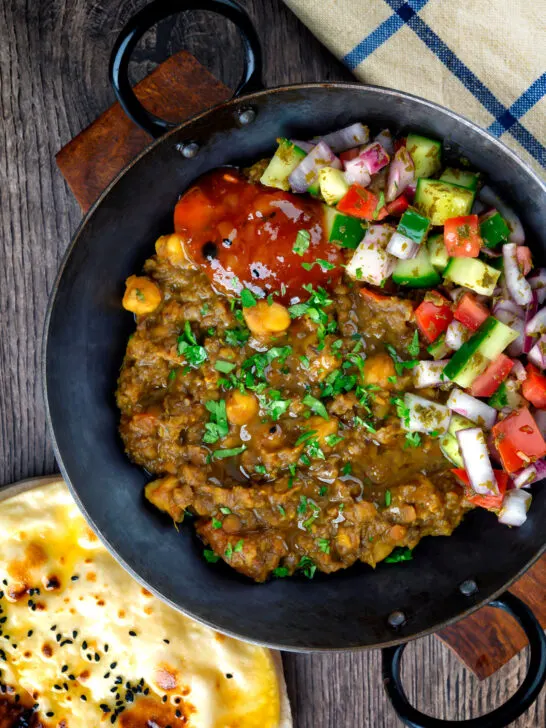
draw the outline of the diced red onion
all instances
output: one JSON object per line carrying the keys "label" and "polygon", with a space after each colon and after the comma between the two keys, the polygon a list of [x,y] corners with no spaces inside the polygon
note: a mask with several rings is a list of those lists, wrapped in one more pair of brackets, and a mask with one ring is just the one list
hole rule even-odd
{"label": "diced red onion", "polygon": [[524,306],[530,303],[532,299],[532,293],[530,285],[521,272],[518,264],[517,255],[517,246],[514,242],[503,245],[504,271],[504,275],[509,292],[514,301],[518,304]]}
{"label": "diced red onion", "polygon": [[517,261],[521,271],[524,276],[528,275],[532,269],[532,256],[530,248],[522,245],[517,247],[516,255]]}
{"label": "diced red onion", "polygon": [[470,429],[459,430],[456,434],[460,450],[472,489],[477,493],[483,495],[499,495],[498,485],[493,470],[489,456],[485,435],[480,428],[468,428]]}
{"label": "diced red onion", "polygon": [[539,368],[543,370],[546,369],[546,335],[540,336],[540,338],[529,351],[528,356],[529,361],[534,364]]}
{"label": "diced red onion", "polygon": [[371,179],[366,161],[359,156],[344,163],[346,180],[350,184],[358,184],[366,188],[370,183]]}
{"label": "diced red onion", "polygon": [[502,505],[498,518],[499,522],[509,526],[521,526],[527,519],[527,511],[529,510],[532,500],[532,495],[524,490],[518,489],[514,489],[507,492]]}
{"label": "diced red onion", "polygon": [[367,163],[368,170],[371,175],[375,174],[385,167],[390,162],[390,157],[379,143],[373,143],[366,146],[359,156],[362,159]]}
{"label": "diced red onion", "polygon": [[380,143],[386,153],[390,156],[392,156],[394,152],[394,145],[393,138],[392,134],[389,129],[384,129],[374,138],[374,142]]}
{"label": "diced red onion", "polygon": [[366,144],[369,140],[369,128],[360,123],[356,123],[321,137],[321,141],[325,142],[334,152],[338,153],[359,145]]}
{"label": "diced red onion", "polygon": [[493,432],[489,432],[487,439],[487,445],[490,457],[496,464],[502,464],[502,460],[495,444]]}
{"label": "diced red onion", "polygon": [[471,214],[475,214],[480,215],[486,210],[486,206],[482,201],[477,198],[475,198],[471,211]]}
{"label": "diced red onion", "polygon": [[407,260],[415,257],[419,251],[420,245],[401,233],[396,231],[392,236],[387,246],[387,251],[392,255],[400,259]]}
{"label": "diced red onion", "polygon": [[512,476],[513,483],[515,488],[523,488],[527,487],[536,481],[538,478],[537,467],[536,469],[535,464],[532,464],[527,467]]}
{"label": "diced red onion", "polygon": [[354,252],[353,256],[346,267],[346,273],[354,279],[374,285],[381,285],[385,279],[390,276],[396,263],[397,259],[385,250],[394,229],[387,225],[371,225],[363,239]]}
{"label": "diced red onion", "polygon": [[504,323],[506,323],[500,316],[509,315],[523,320],[525,316],[525,310],[510,300],[508,299],[498,299],[493,306],[493,314]]}
{"label": "diced red onion", "polygon": [[535,339],[527,333],[527,326],[537,313],[538,307],[538,298],[535,292],[531,291],[532,298],[526,309],[524,325],[523,354],[528,354],[535,343]]}
{"label": "diced red onion", "polygon": [[494,249],[489,248],[485,246],[481,248],[480,253],[484,255],[489,258],[496,259],[502,256],[502,252]]}
{"label": "diced red onion", "polygon": [[486,403],[464,392],[458,388],[454,388],[450,394],[446,404],[449,409],[462,415],[478,425],[487,429],[491,429],[495,423],[497,418],[497,411]]}
{"label": "diced red onion", "polygon": [[442,376],[444,367],[448,364],[449,360],[438,360],[434,361],[424,360],[418,363],[412,370],[415,388],[423,388],[431,386],[438,386],[445,383],[448,384],[451,383]]}
{"label": "diced red onion", "polygon": [[456,303],[461,296],[468,290],[462,287],[458,287],[449,291],[448,293],[451,299]]}
{"label": "diced red onion", "polygon": [[532,288],[537,294],[539,304],[545,303],[546,297],[546,269],[541,267],[536,274],[528,278],[528,281]]}
{"label": "diced red onion", "polygon": [[405,193],[404,193],[410,202],[414,200],[414,198],[416,191],[416,183],[407,186]]}
{"label": "diced red onion", "polygon": [[404,397],[404,401],[405,405],[409,411],[409,416],[407,420],[402,420],[402,425],[403,429],[412,432],[432,433],[445,434],[449,426],[450,412],[447,407],[417,395],[406,393]]}
{"label": "diced red onion", "polygon": [[471,333],[463,324],[456,320],[452,320],[447,329],[445,335],[445,344],[451,349],[458,350],[466,340],[470,337]]}
{"label": "diced red onion", "polygon": [[539,429],[544,438],[546,436],[546,410],[540,409],[535,409],[532,414]]}
{"label": "diced red onion", "polygon": [[546,333],[546,307],[545,307],[536,312],[535,315],[526,323],[525,330],[526,335],[530,336],[537,335],[541,335]]}
{"label": "diced red onion", "polygon": [[308,188],[317,182],[319,170],[324,167],[329,166],[341,169],[341,162],[334,154],[330,147],[325,142],[320,141],[307,155],[292,172],[289,177],[289,182],[293,192],[300,193],[306,192]]}
{"label": "diced red onion", "polygon": [[507,206],[489,186],[484,186],[479,193],[479,199],[486,204],[496,208],[505,220],[510,230],[509,241],[517,245],[522,245],[525,241],[525,234],[520,220],[511,208]]}
{"label": "diced red onion", "polygon": [[390,202],[406,191],[407,187],[415,183],[415,167],[411,156],[406,147],[401,147],[395,154],[393,159],[389,167],[387,183],[386,200]]}
{"label": "diced red onion", "polygon": [[291,143],[298,147],[307,153],[308,153],[312,150],[315,145],[314,143],[306,141],[291,139]]}
{"label": "diced red onion", "polygon": [[527,377],[527,373],[525,368],[522,362],[517,358],[513,363],[512,372],[516,377],[519,382],[524,381]]}

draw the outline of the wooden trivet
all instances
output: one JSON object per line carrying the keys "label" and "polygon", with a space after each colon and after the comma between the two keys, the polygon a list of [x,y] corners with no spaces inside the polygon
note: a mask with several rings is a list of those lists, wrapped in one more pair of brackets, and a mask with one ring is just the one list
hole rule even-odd
{"label": "wooden trivet", "polygon": [[[150,143],[150,138],[129,120],[119,105],[115,104],[63,148],[56,156],[57,164],[85,213],[103,190],[128,162]],[[229,98],[231,91],[214,77],[188,52],[178,52],[158,67],[135,88],[138,97],[150,111],[171,121],[181,121]],[[499,609],[485,608],[437,634],[480,679],[491,676],[527,644],[523,633],[513,620]],[[531,607],[546,629],[546,556],[510,589]]]}

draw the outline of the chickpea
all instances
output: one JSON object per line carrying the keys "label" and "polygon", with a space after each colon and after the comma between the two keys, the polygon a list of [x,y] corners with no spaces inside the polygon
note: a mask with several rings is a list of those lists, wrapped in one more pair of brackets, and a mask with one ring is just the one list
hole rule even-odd
{"label": "chickpea", "polygon": [[393,362],[390,356],[385,353],[380,353],[371,356],[365,360],[364,367],[364,380],[366,384],[373,385],[377,385],[384,389],[391,389],[393,385],[387,379],[395,375],[395,370]]}
{"label": "chickpea", "polygon": [[240,426],[248,423],[258,414],[258,403],[256,398],[253,394],[243,393],[238,390],[234,390],[230,395],[226,403],[226,411],[228,420],[232,423]]}
{"label": "chickpea", "polygon": [[243,309],[243,313],[247,326],[255,336],[262,337],[281,333],[289,328],[291,322],[288,310],[281,304],[274,302],[270,305],[265,301],[260,301],[254,306]]}
{"label": "chickpea", "polygon": [[159,305],[162,299],[162,295],[160,289],[153,281],[146,277],[142,276],[138,277],[134,275],[128,278],[126,282],[126,290],[122,302],[123,307],[127,310],[139,315],[147,314],[153,312]]}
{"label": "chickpea", "polygon": [[185,257],[182,239],[180,235],[173,233],[174,234],[161,236],[156,242],[155,246],[156,252],[159,257],[166,258],[171,264],[176,265],[183,263],[185,261]]}
{"label": "chickpea", "polygon": [[315,436],[318,440],[321,447],[327,446],[326,438],[330,435],[337,434],[339,422],[336,418],[331,417],[328,421],[319,416],[312,416],[307,421],[306,429],[315,431]]}
{"label": "chickpea", "polygon": [[389,536],[392,541],[400,541],[406,536],[407,532],[407,527],[402,525],[398,525],[398,524],[391,527],[389,532]]}
{"label": "chickpea", "polygon": [[222,526],[223,530],[227,533],[236,533],[240,530],[242,526],[241,519],[237,515],[233,514],[229,514],[224,518]]}

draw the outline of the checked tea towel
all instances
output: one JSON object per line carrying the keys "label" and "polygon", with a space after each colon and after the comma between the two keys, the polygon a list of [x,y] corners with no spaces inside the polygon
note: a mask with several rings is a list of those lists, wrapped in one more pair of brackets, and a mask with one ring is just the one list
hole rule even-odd
{"label": "checked tea towel", "polygon": [[357,0],[285,0],[285,2],[310,29],[362,82],[395,88],[421,96],[445,106],[469,118],[502,140],[543,177],[546,166],[546,0]]}

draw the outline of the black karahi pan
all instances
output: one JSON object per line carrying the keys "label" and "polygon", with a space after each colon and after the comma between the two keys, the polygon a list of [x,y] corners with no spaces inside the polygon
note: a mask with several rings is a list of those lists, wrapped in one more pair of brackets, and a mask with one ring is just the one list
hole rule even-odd
{"label": "black karahi pan", "polygon": [[[148,476],[126,458],[117,430],[119,416],[113,395],[128,336],[135,325],[120,305],[126,277],[140,269],[159,235],[172,231],[173,210],[179,195],[203,172],[225,164],[245,164],[272,153],[277,136],[308,138],[361,120],[375,128],[389,127],[398,133],[408,129],[442,139],[455,158],[462,153],[519,212],[536,258],[546,263],[546,186],[515,154],[492,136],[457,114],[419,98],[393,90],[356,84],[305,84],[260,91],[261,54],[258,39],[246,13],[233,0],[155,1],[134,17],[119,36],[112,57],[111,76],[118,98],[129,115],[157,140],[135,159],[99,198],[78,229],[64,259],[52,293],[46,324],[44,382],[51,434],[60,467],[87,519],[115,557],[144,585],[174,607],[204,623],[233,636],[287,650],[305,651],[383,648],[384,683],[397,712],[407,725],[433,728],[450,724],[421,714],[408,705],[400,680],[400,659],[404,643],[443,628],[488,603],[510,612],[523,626],[531,646],[529,672],[522,686],[506,704],[487,716],[455,724],[462,727],[498,728],[511,722],[533,702],[546,678],[546,638],[528,607],[505,591],[544,552],[546,541],[546,488],[536,485],[530,517],[521,528],[508,529],[483,510],[472,511],[450,538],[426,538],[420,543],[411,562],[369,568],[362,564],[331,576],[317,575],[313,581],[298,577],[256,585],[223,565],[208,565],[191,527],[182,526],[179,533],[141,495]],[[143,33],[162,18],[187,9],[213,10],[235,22],[242,32],[246,57],[243,79],[233,99],[176,126],[151,116],[138,102],[127,79],[129,56]]]}

